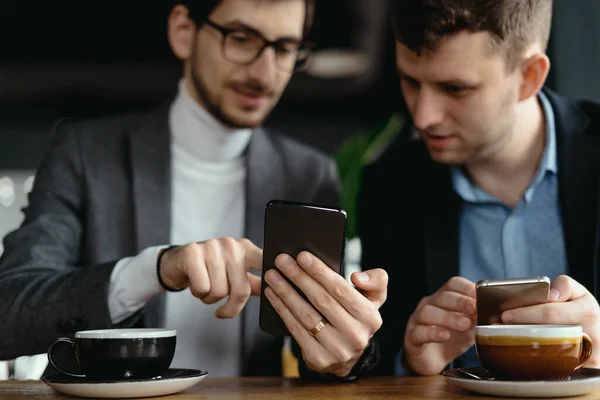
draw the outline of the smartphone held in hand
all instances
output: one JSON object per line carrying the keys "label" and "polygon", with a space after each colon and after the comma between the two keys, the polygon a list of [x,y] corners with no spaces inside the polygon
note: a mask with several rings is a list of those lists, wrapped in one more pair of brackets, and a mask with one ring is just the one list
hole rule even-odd
{"label": "smartphone held in hand", "polygon": [[539,304],[547,303],[549,299],[550,279],[545,276],[535,276],[519,278],[480,280],[476,284],[477,321],[478,325],[490,325],[496,323],[501,323],[501,314],[505,311],[516,308]]}
{"label": "smartphone held in hand", "polygon": [[[346,213],[342,209],[311,204],[279,200],[271,200],[265,207],[262,277],[261,288],[259,326],[265,332],[277,335],[285,335],[289,334],[283,322],[264,294],[267,284],[264,279],[265,274],[269,269],[276,268],[275,260],[279,254],[285,253],[295,259],[300,252],[307,251],[317,257],[338,274],[344,274],[343,267],[346,236]],[[292,287],[305,297],[293,283],[288,280]]]}

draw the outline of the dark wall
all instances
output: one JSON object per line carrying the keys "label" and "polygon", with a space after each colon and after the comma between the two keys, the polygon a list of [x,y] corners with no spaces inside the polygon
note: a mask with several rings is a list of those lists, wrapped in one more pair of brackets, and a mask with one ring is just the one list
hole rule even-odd
{"label": "dark wall", "polygon": [[[63,116],[89,116],[150,108],[172,93],[180,76],[181,66],[172,54],[166,39],[166,20],[172,4],[172,0],[111,2],[86,0],[2,0],[0,17],[0,168],[35,167],[48,143],[52,122]],[[393,64],[393,49],[385,21],[388,0],[370,0],[366,9],[364,0],[319,0],[315,22],[309,38],[317,43],[320,50],[345,48],[362,51],[370,57],[372,66],[359,76],[336,78],[325,78],[302,74],[294,76],[280,104],[266,124],[282,129],[288,134],[327,151],[333,151],[344,138],[362,129],[368,129],[388,115],[395,106],[397,94]]]}

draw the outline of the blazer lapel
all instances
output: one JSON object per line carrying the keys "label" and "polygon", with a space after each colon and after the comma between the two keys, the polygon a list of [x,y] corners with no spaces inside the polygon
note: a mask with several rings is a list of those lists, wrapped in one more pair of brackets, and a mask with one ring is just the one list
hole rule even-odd
{"label": "blazer lapel", "polygon": [[431,173],[432,179],[427,181],[428,188],[424,216],[424,249],[426,273],[430,294],[442,287],[451,277],[459,275],[459,224],[460,200],[452,187],[449,168],[444,165],[433,164]]}
{"label": "blazer lapel", "polygon": [[276,149],[264,130],[258,128],[253,134],[247,153],[246,163],[247,168],[246,191],[246,233],[248,238],[258,246],[262,247],[265,205],[268,201],[285,197],[285,169],[279,153]]}
{"label": "blazer lapel", "polygon": [[596,277],[597,261],[596,250],[598,239],[597,225],[598,219],[598,194],[600,189],[598,170],[599,165],[600,137],[596,135],[586,134],[585,130],[589,124],[589,120],[576,106],[549,92],[548,96],[553,104],[556,120],[559,196],[567,256],[568,272],[571,277],[579,282],[596,295]]}
{"label": "blazer lapel", "polygon": [[[130,136],[130,143],[133,192],[133,206],[135,226],[137,253],[150,246],[168,244],[170,239],[170,206],[171,202],[170,151],[170,132],[168,124],[168,114],[169,106],[165,104],[144,119],[139,129]],[[151,299],[145,307],[145,322],[147,326],[154,327],[162,326],[164,317],[164,295],[159,295]]]}
{"label": "blazer lapel", "polygon": [[168,124],[168,108],[161,108],[156,112],[147,116],[144,120],[139,130],[131,135],[132,178],[133,184],[135,221],[137,237],[137,248],[138,252],[150,246],[168,243],[170,236],[170,204],[171,188],[170,165],[170,136]]}

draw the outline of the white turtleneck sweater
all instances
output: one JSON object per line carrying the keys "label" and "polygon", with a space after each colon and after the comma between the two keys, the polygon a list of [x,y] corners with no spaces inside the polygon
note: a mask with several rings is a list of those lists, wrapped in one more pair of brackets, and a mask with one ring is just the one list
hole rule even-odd
{"label": "white turtleneck sweater", "polygon": [[[183,80],[179,83],[179,91],[170,111],[172,191],[170,243],[182,244],[227,236],[239,238],[244,237],[245,203],[245,172],[243,153],[251,137],[251,130],[234,130],[224,126],[189,96]],[[186,291],[166,294],[165,327],[177,329],[177,344],[176,353],[171,367],[208,370],[211,376],[240,376],[241,321],[239,316],[233,319],[217,319],[214,315],[215,311],[226,302],[227,298],[213,305],[205,304]],[[113,323],[120,322],[144,306],[150,298],[164,291],[158,283],[156,275],[156,260],[159,250],[167,244],[146,249],[136,256],[122,259],[116,265],[111,276],[108,299],[109,309]]]}

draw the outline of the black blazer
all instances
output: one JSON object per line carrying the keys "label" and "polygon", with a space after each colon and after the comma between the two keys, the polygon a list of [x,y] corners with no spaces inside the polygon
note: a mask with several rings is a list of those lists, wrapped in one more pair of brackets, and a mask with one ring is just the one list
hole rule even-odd
{"label": "black blazer", "polygon": [[[459,212],[461,205],[458,195],[453,191],[449,167],[432,161],[422,141],[405,139],[411,135],[404,134],[373,164],[366,167],[362,177],[362,186],[358,202],[358,230],[362,243],[362,268],[384,268],[389,274],[388,298],[381,310],[384,325],[376,335],[381,353],[381,363],[370,373],[378,375],[393,375],[394,361],[403,343],[405,327],[409,317],[423,297],[431,294],[459,272]],[[598,262],[600,216],[599,211],[600,103],[581,100],[570,100],[544,89],[552,105],[556,121],[559,196],[567,258],[568,274],[583,285],[597,298],[599,285]],[[413,129],[410,123],[406,129]]]}

